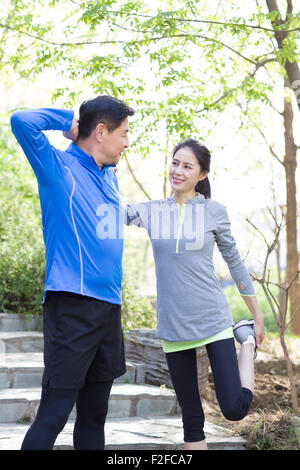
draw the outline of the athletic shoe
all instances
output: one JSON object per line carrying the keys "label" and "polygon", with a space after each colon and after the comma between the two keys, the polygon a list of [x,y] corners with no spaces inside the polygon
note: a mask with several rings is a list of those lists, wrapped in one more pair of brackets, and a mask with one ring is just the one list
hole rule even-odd
{"label": "athletic shoe", "polygon": [[237,342],[241,344],[248,342],[254,344],[254,357],[255,359],[257,354],[256,349],[256,347],[257,349],[254,331],[254,320],[240,320],[233,325],[233,330],[234,336]]}

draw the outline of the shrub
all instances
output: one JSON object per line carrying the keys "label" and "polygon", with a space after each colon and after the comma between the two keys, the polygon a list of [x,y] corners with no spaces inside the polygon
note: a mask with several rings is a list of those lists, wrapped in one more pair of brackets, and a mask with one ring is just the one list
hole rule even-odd
{"label": "shrub", "polygon": [[40,205],[36,182],[26,160],[4,153],[1,157],[0,166],[0,298],[0,310],[7,312],[38,315],[42,312],[41,304],[43,292],[44,276],[44,245],[42,235]]}
{"label": "shrub", "polygon": [[122,323],[125,335],[128,330],[134,328],[155,328],[156,318],[155,310],[151,303],[150,299],[137,293],[134,281],[132,277],[131,278],[125,273],[123,278],[122,291]]}

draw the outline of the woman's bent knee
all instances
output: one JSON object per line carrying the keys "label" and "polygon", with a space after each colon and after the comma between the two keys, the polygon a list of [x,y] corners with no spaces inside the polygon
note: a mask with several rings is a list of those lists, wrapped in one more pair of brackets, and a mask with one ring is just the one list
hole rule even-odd
{"label": "woman's bent knee", "polygon": [[226,408],[228,409],[222,409],[222,412],[225,418],[230,421],[239,421],[243,419],[248,413],[248,409],[247,411],[243,411],[234,409]]}
{"label": "woman's bent knee", "polygon": [[242,393],[240,397],[236,400],[229,403],[225,403],[221,404],[221,409],[223,414],[225,418],[231,421],[239,421],[243,419],[248,413],[252,402],[253,396],[252,392],[248,389],[242,387]]}

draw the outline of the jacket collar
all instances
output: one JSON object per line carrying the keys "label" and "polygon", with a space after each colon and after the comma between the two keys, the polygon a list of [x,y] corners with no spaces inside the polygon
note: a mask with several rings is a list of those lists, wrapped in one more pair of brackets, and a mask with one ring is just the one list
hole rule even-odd
{"label": "jacket collar", "polygon": [[116,167],[116,165],[103,165],[102,170],[100,170],[93,157],[85,152],[74,142],[72,142],[69,146],[66,151],[70,153],[76,157],[82,165],[90,169],[95,172],[100,173],[105,172],[106,169],[112,167]]}
{"label": "jacket collar", "polygon": [[[197,195],[193,198],[187,201],[186,204],[199,204],[199,203],[203,204],[205,201],[205,196],[199,193],[197,193]],[[176,200],[174,194],[166,199],[166,201],[172,203],[176,203]]]}

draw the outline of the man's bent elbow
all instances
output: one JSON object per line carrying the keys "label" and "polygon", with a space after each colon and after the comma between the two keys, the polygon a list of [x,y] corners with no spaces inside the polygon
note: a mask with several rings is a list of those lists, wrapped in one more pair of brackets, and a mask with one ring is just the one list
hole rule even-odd
{"label": "man's bent elbow", "polygon": [[26,111],[18,110],[19,111],[15,111],[10,117],[10,124],[12,132],[16,135],[18,131],[26,122],[26,117],[27,113]]}
{"label": "man's bent elbow", "polygon": [[22,123],[22,116],[23,112],[21,111],[15,111],[10,117],[10,123],[12,131],[14,131],[19,125],[21,121]]}

